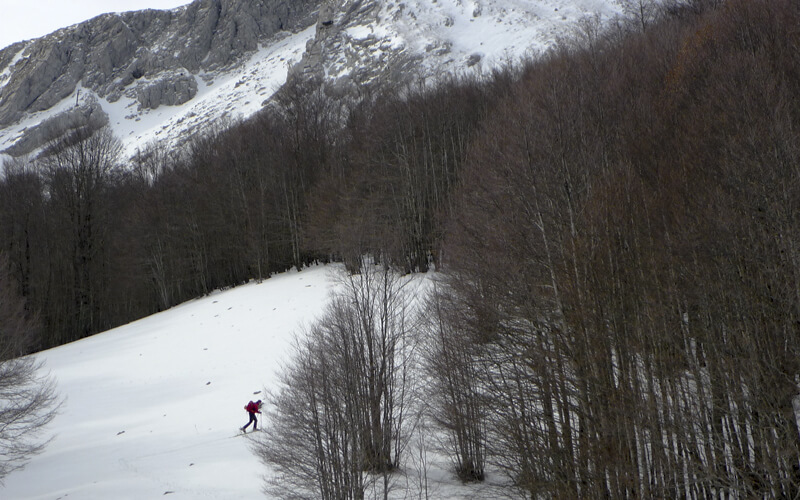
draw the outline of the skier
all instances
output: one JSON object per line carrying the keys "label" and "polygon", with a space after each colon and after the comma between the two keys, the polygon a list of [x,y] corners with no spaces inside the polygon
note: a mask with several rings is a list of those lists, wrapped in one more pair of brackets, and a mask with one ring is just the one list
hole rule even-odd
{"label": "skier", "polygon": [[247,427],[252,423],[253,425],[253,431],[257,431],[257,420],[256,413],[261,414],[260,410],[262,403],[261,399],[255,402],[251,401],[243,408],[248,412],[249,416],[249,421],[245,426],[241,428],[242,432],[246,432]]}

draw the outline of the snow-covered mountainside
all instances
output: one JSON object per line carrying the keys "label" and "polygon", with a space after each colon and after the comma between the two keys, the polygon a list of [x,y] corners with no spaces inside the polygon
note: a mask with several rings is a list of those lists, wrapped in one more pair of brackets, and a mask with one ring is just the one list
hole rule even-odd
{"label": "snow-covered mountainside", "polygon": [[335,89],[384,82],[401,82],[447,74],[486,70],[543,49],[574,28],[576,20],[592,15],[607,19],[620,12],[622,0],[292,0],[198,0],[189,5],[168,11],[151,10],[103,15],[32,41],[17,43],[0,51],[0,151],[15,156],[31,153],[63,129],[85,122],[98,126],[110,124],[130,154],[151,141],[184,141],[213,122],[250,116],[260,109],[292,73],[302,78],[321,77]]}

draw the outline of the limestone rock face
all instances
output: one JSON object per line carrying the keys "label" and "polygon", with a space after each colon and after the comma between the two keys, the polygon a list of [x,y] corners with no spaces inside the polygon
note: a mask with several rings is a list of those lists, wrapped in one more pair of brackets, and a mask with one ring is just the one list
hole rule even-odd
{"label": "limestone rock face", "polygon": [[[366,69],[365,61],[354,61],[355,51],[344,50],[355,41],[347,31],[350,26],[368,25],[376,22],[381,3],[377,0],[325,0],[320,9],[317,21],[315,38],[309,42],[304,56],[300,62],[290,69],[290,78],[320,78],[328,72],[327,68],[338,63],[345,66],[349,64],[348,71],[352,69]],[[363,39],[355,42],[362,43]]]}
{"label": "limestone rock face", "polygon": [[197,0],[190,5],[169,11],[147,10],[117,14],[105,14],[80,24],[59,30],[47,36],[28,43],[15,44],[0,51],[0,108],[0,128],[18,121],[23,114],[48,109],[72,94],[79,85],[93,91],[100,97],[117,96],[137,80],[144,77],[154,79],[155,83],[133,89],[143,107],[148,108],[184,102],[193,97],[197,89],[195,80],[184,75],[171,82],[166,81],[170,76],[216,70],[238,63],[243,55],[256,49],[259,43],[279,31],[301,28],[313,23],[320,0]]}
{"label": "limestone rock face", "polygon": [[[420,53],[408,50],[402,37],[391,28],[396,18],[406,10],[405,2],[394,3],[381,0],[325,0],[319,11],[315,38],[310,41],[300,62],[290,68],[289,78],[324,80],[327,91],[335,95],[351,93],[356,87],[402,86],[418,77],[417,68],[422,57]],[[376,27],[390,27],[386,29],[376,29]]]}

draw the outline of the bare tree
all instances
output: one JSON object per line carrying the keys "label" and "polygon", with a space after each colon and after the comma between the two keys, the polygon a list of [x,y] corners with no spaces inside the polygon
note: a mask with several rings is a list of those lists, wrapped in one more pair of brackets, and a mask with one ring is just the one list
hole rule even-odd
{"label": "bare tree", "polygon": [[426,340],[425,359],[426,371],[429,375],[432,392],[429,402],[429,410],[437,426],[445,431],[445,451],[453,458],[456,474],[463,481],[481,481],[485,478],[486,437],[486,406],[478,384],[480,378],[477,372],[479,363],[476,351],[480,348],[472,337],[464,319],[465,311],[447,287],[440,287],[433,293],[425,315],[424,328]]}
{"label": "bare tree", "polygon": [[17,358],[24,352],[36,333],[37,325],[35,320],[26,315],[24,301],[17,293],[16,285],[10,277],[7,266],[8,259],[0,253],[0,484],[10,472],[23,468],[29,458],[43,450],[46,442],[39,439],[45,425],[55,417],[58,405],[54,382],[51,378],[40,374],[41,364],[31,357]]}
{"label": "bare tree", "polygon": [[656,0],[623,0],[623,13],[634,27],[644,33],[655,20],[660,8],[660,2]]}
{"label": "bare tree", "polygon": [[415,341],[412,334],[412,296],[406,288],[407,282],[388,269],[365,265],[361,274],[346,278],[345,292],[333,299],[324,317],[308,331],[305,339],[298,344],[294,358],[283,374],[281,388],[271,398],[272,409],[266,414],[265,437],[257,442],[256,451],[264,463],[278,471],[278,477],[266,488],[282,497],[338,499],[364,498],[366,485],[373,483],[386,497],[391,487],[391,475],[399,466],[403,449],[409,438],[406,421],[413,392]]}
{"label": "bare tree", "polygon": [[471,332],[482,340],[480,382],[490,389],[487,460],[505,472],[532,497],[672,497],[791,498],[798,493],[797,386],[797,339],[798,157],[795,121],[800,111],[791,95],[797,91],[796,54],[787,47],[797,41],[798,6],[794,2],[731,1],[724,8],[657,22],[612,46],[599,32],[530,66],[510,95],[484,127],[487,137],[476,140],[464,178],[464,207],[452,230],[448,264]]}

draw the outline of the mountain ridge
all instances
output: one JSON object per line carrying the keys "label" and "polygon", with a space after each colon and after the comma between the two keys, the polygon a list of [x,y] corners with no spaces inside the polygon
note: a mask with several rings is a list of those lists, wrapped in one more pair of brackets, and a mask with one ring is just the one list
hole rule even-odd
{"label": "mountain ridge", "polygon": [[532,51],[544,50],[582,16],[610,17],[620,12],[619,0],[543,0],[535,3],[516,0],[416,0],[404,2],[389,0],[197,0],[190,5],[162,11],[150,9],[119,14],[105,14],[38,39],[14,44],[0,51],[0,152],[17,157],[34,152],[60,131],[87,122],[96,128],[109,124],[124,143],[128,155],[152,141],[184,142],[214,121],[249,117],[260,109],[290,76],[319,79],[334,88],[350,89],[384,80],[396,85],[445,73],[479,71],[519,58]]}

